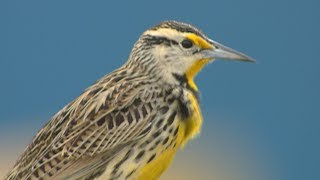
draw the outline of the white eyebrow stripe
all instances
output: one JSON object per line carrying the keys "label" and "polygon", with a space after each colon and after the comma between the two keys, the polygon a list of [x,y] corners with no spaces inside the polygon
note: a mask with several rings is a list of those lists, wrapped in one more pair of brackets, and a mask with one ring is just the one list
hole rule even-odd
{"label": "white eyebrow stripe", "polygon": [[163,36],[169,38],[176,39],[177,37],[186,36],[187,33],[178,32],[177,30],[165,28],[160,28],[156,30],[148,30],[144,32],[144,35],[159,36]]}

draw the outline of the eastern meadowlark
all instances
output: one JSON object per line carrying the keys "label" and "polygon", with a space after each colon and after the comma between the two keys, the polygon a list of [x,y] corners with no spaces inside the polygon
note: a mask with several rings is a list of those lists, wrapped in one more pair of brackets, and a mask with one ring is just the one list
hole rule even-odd
{"label": "eastern meadowlark", "polygon": [[202,120],[197,87],[193,80],[196,74],[201,70],[203,66],[215,59],[232,59],[246,61],[254,61],[250,57],[224,46],[210,39],[199,30],[189,24],[173,21],[166,21],[149,29],[142,34],[134,46],[127,62],[123,66],[102,78],[89,88],[81,95],[62,109],[37,133],[32,142],[23,153],[5,179],[131,179],[148,180],[157,179],[169,166],[177,150],[200,131]]}

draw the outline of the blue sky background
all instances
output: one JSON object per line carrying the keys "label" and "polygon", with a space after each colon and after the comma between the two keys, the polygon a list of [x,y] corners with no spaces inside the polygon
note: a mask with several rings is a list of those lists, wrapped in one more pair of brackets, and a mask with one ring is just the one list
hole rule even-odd
{"label": "blue sky background", "polygon": [[189,1],[121,1],[110,3],[106,1],[25,1],[5,0],[0,2],[0,157],[0,177],[5,173],[38,130],[61,108],[76,97],[85,89],[105,74],[122,65],[126,60],[134,43],[144,30],[164,20],[178,20],[194,24],[204,31],[210,38],[250,55],[257,60],[256,64],[222,61],[217,61],[205,68],[196,79],[201,91],[201,103],[205,120],[201,137],[187,145],[186,149],[178,155],[173,165],[163,179],[193,178],[212,179],[302,179],[315,180],[320,179],[320,94],[320,22],[320,0],[257,0]]}

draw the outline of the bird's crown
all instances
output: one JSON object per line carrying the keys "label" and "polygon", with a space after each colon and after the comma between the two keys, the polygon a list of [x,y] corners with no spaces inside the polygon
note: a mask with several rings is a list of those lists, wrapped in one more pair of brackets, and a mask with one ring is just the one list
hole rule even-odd
{"label": "bird's crown", "polygon": [[202,31],[195,27],[189,24],[181,22],[173,21],[165,21],[149,29],[152,30],[157,30],[163,28],[171,29],[175,30],[179,32],[186,33],[192,33],[204,38],[205,37],[206,39],[206,37],[202,32]]}

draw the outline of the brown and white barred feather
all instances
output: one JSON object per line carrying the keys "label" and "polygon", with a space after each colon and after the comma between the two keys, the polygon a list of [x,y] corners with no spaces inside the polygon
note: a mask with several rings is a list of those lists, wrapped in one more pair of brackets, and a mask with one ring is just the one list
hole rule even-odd
{"label": "brown and white barred feather", "polygon": [[168,107],[163,107],[165,99],[165,90],[156,86],[158,79],[155,78],[151,79],[140,73],[135,73],[132,70],[128,76],[126,68],[121,68],[116,71],[108,75],[89,88],[79,97],[68,105],[55,115],[35,137],[19,159],[6,179],[42,179],[73,176],[75,174],[80,177],[83,171],[89,171],[100,166],[122,149],[123,145],[136,141],[150,131],[153,120],[162,110]]}

